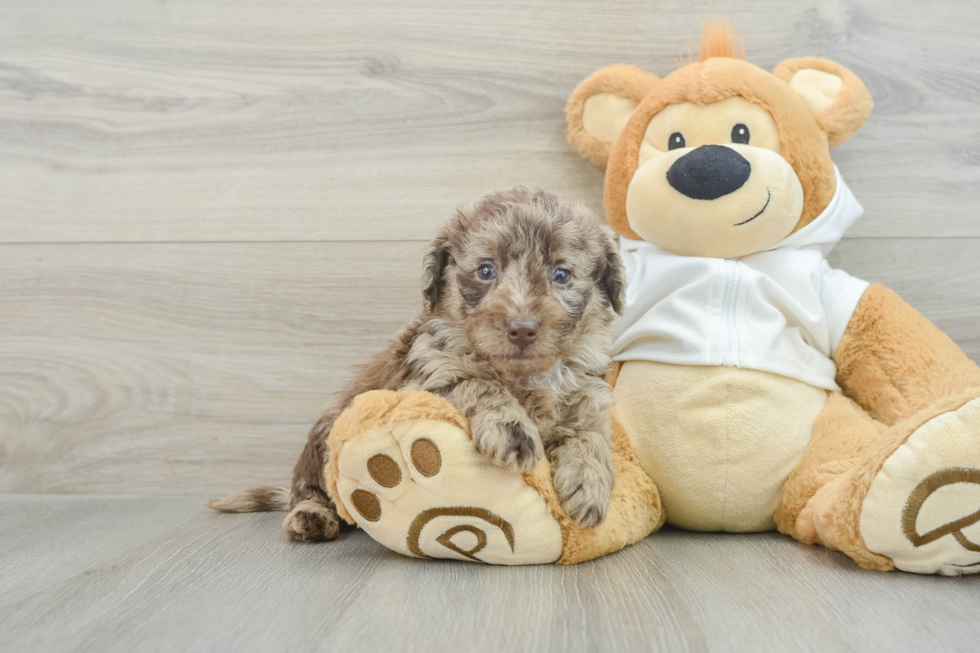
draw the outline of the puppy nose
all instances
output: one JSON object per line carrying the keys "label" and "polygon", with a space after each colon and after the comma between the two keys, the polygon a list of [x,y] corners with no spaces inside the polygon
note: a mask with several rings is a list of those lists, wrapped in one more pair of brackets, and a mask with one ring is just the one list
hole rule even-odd
{"label": "puppy nose", "polygon": [[747,160],[732,148],[718,145],[704,145],[695,149],[676,160],[666,173],[667,180],[674,189],[690,198],[700,200],[713,200],[736,191],[744,185],[751,173],[751,165]]}
{"label": "puppy nose", "polygon": [[522,348],[531,344],[537,339],[539,325],[536,320],[510,318],[507,323],[507,334],[510,341]]}

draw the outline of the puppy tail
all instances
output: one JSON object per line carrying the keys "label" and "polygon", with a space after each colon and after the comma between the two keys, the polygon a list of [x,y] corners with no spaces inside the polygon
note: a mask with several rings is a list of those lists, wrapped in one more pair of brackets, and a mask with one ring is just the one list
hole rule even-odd
{"label": "puppy tail", "polygon": [[266,486],[250,489],[218,499],[208,501],[206,505],[210,508],[221,512],[232,513],[260,512],[269,511],[286,511],[289,505],[290,493],[289,489],[285,487],[270,487]]}

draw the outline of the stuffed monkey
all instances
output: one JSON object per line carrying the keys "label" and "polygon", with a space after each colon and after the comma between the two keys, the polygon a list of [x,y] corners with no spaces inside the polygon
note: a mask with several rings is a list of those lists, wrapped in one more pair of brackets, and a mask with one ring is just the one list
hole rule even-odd
{"label": "stuffed monkey", "polygon": [[[770,73],[743,60],[731,28],[709,24],[702,34],[700,58],[661,79],[632,66],[616,65],[598,71],[575,88],[566,109],[570,142],[579,154],[605,170],[604,205],[608,223],[619,233],[628,273],[627,304],[615,348],[613,437],[618,478],[608,519],[593,529],[578,529],[558,505],[546,461],[524,476],[495,468],[474,452],[465,420],[443,401],[424,393],[368,393],[359,397],[330,433],[329,485],[341,515],[393,550],[415,557],[443,557],[503,564],[579,562],[612,552],[649,534],[665,522],[700,531],[754,532],[776,529],[798,540],[840,550],[866,569],[957,575],[980,571],[980,370],[952,341],[893,292],[829,267],[825,257],[863,211],[831,160],[830,149],[855,135],[872,111],[871,95],[856,74],[833,62],[812,57],[785,60]],[[382,453],[395,464],[386,474],[370,462]]]}

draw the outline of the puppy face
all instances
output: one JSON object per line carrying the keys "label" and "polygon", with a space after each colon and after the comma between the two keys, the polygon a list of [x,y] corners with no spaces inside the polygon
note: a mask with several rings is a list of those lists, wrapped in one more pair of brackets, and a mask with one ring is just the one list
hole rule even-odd
{"label": "puppy face", "polygon": [[568,206],[549,193],[520,188],[488,196],[471,209],[460,212],[442,228],[427,254],[423,285],[427,310],[461,326],[474,353],[487,360],[500,374],[527,375],[543,372],[560,360],[589,351],[596,357],[606,355],[611,342],[609,327],[616,313],[621,312],[625,285],[623,269],[612,234],[583,208]]}

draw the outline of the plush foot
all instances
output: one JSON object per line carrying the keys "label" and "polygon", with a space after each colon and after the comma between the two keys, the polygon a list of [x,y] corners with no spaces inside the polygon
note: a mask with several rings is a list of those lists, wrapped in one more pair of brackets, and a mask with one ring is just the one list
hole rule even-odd
{"label": "plush foot", "polygon": [[957,410],[941,414],[922,425],[888,458],[872,482],[861,509],[860,531],[868,550],[890,558],[898,569],[918,573],[956,575],[980,572],[980,399],[974,399]]}
{"label": "plush foot", "polygon": [[335,498],[361,528],[377,541],[402,554],[422,558],[445,558],[501,564],[552,563],[562,555],[562,530],[540,494],[526,484],[522,474],[499,467],[477,452],[468,434],[451,420],[438,419],[443,400],[430,406],[413,401],[419,397],[390,393],[374,395],[380,406],[369,405],[366,397],[356,408],[373,418],[384,409],[385,413],[379,420],[362,417],[351,425],[339,420],[329,443],[335,459]]}

